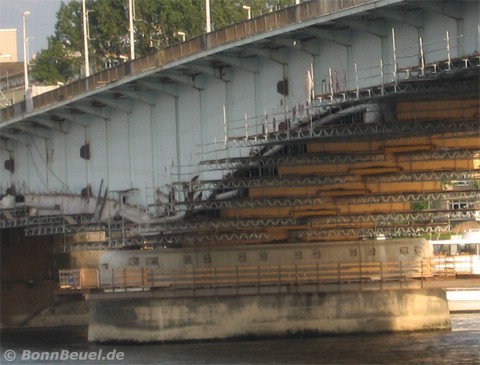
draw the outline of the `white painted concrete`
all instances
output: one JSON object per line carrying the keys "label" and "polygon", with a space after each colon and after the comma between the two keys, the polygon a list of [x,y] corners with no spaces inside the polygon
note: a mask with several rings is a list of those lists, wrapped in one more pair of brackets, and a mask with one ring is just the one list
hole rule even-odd
{"label": "white painted concrete", "polygon": [[[131,101],[132,113],[108,108],[94,108],[105,117],[75,113],[66,133],[55,130],[49,131],[51,137],[47,142],[42,137],[19,135],[23,143],[11,141],[3,143],[0,152],[0,164],[11,157],[15,159],[15,170],[13,174],[1,167],[0,180],[0,193],[4,193],[13,184],[19,192],[51,193],[66,192],[77,194],[88,185],[98,187],[102,178],[110,190],[139,189],[138,202],[145,208],[169,192],[173,182],[187,180],[200,173],[199,162],[203,160],[245,154],[246,149],[224,149],[225,129],[223,109],[226,108],[228,136],[261,133],[264,124],[271,131],[292,114],[292,109],[302,107],[306,102],[305,80],[307,72],[312,69],[316,94],[329,93],[331,80],[334,88],[355,88],[355,64],[357,64],[360,88],[380,84],[380,59],[384,62],[385,82],[392,82],[393,60],[392,29],[395,27],[398,67],[406,67],[419,65],[419,36],[423,37],[426,63],[431,63],[447,59],[446,34],[448,30],[451,43],[451,58],[479,51],[479,2],[464,2],[453,10],[450,4],[442,5],[441,1],[432,1],[430,6],[406,15],[403,21],[393,17],[370,22],[367,26],[345,19],[346,29],[325,32],[311,40],[261,56],[245,42],[245,57],[240,62],[246,67],[234,66],[224,68],[224,80],[208,75],[182,76],[184,83],[157,85],[167,91],[146,92],[154,105],[139,101]],[[285,96],[277,93],[277,82],[288,79],[289,93]],[[90,143],[91,160],[80,159],[80,146]],[[219,172],[202,174],[202,178],[219,177]],[[345,15],[353,14],[354,10],[349,10]],[[330,81],[329,70],[333,73]]]}

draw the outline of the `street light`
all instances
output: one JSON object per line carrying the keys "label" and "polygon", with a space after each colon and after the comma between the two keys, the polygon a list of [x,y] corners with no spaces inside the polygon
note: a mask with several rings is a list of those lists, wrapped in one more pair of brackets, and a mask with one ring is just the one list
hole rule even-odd
{"label": "street light", "polygon": [[181,31],[179,31],[175,34],[178,36],[181,36],[182,38],[182,42],[185,42],[186,38],[186,33]]}
{"label": "street light", "polygon": [[136,59],[135,58],[135,49],[134,28],[133,17],[134,9],[134,5],[133,0],[129,0],[128,4],[129,12],[129,24],[130,44],[130,60]]}
{"label": "street light", "polygon": [[23,23],[23,42],[24,64],[24,81],[25,97],[27,97],[27,92],[29,88],[28,69],[28,61],[27,46],[26,25],[26,16],[30,15],[30,11],[25,11],[22,13]]}
{"label": "street light", "polygon": [[243,8],[245,10],[247,10],[247,19],[251,19],[251,7],[246,5],[243,5],[242,9]]}
{"label": "street light", "polygon": [[82,7],[83,29],[83,33],[84,53],[84,57],[85,77],[89,77],[90,75],[89,57],[88,46],[88,27],[87,22],[88,18],[88,14],[86,10],[86,5],[85,0],[82,0]]}
{"label": "street light", "polygon": [[26,50],[27,58],[29,61],[30,53],[30,49],[29,45],[31,40],[36,39],[33,37],[27,37],[26,40]]}
{"label": "street light", "polygon": [[210,33],[211,31],[211,22],[210,5],[210,0],[205,0],[206,6],[205,4],[206,12],[206,29],[205,27],[206,33]]}

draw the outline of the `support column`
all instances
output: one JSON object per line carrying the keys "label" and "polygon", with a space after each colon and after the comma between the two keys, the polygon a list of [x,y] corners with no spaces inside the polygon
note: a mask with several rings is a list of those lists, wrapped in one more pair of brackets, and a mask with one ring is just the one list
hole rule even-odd
{"label": "support column", "polygon": [[[85,182],[84,187],[86,187],[90,184],[89,177],[89,168],[88,159],[85,159]],[[90,144],[89,131],[88,126],[85,126],[84,129],[84,145]]]}
{"label": "support column", "polygon": [[174,98],[175,112],[174,110],[175,116],[175,125],[176,147],[176,156],[177,176],[176,180],[179,181],[181,180],[181,161],[182,163],[181,154],[181,143],[180,128],[179,107],[179,97],[177,96],[173,96]]}
{"label": "support column", "polygon": [[[150,139],[151,147],[151,154],[152,176],[152,186],[153,196],[155,195],[156,183],[156,163],[155,142],[155,137],[156,135],[154,125],[154,115],[153,111],[154,107],[151,105],[149,106],[150,116],[150,133],[151,141]],[[152,201],[153,204],[155,201],[155,197],[154,196],[154,201]]]}
{"label": "support column", "polygon": [[110,147],[109,138],[109,124],[110,120],[108,119],[104,119],[106,136],[105,147],[106,155],[105,153],[106,173],[106,179],[105,177],[106,182],[106,186],[109,187],[110,185],[110,160],[109,151]]}
{"label": "support column", "polygon": [[133,184],[132,175],[133,177],[132,168],[132,153],[131,132],[131,114],[133,113],[127,113],[127,139],[128,159],[128,176],[129,180],[130,188],[134,188]]}

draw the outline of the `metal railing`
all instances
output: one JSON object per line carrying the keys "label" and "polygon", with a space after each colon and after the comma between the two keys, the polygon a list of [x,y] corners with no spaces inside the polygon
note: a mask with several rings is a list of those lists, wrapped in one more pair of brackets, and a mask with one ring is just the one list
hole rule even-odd
{"label": "metal railing", "polygon": [[[406,280],[415,279],[421,279],[416,281],[423,288],[423,278],[432,277],[431,260],[425,260],[409,261],[358,263],[331,263],[276,265],[236,266],[201,268],[166,269],[156,268],[131,268],[100,270],[97,289],[103,289],[107,291],[148,290],[154,288],[171,291],[186,289],[194,290],[199,289],[211,289],[234,288],[238,294],[240,288],[257,288],[259,293],[263,287],[276,287],[280,292],[283,287],[315,286],[317,290],[337,285],[339,291],[342,287],[348,290],[348,286],[354,284],[355,290],[361,289],[365,285],[375,283],[381,290],[385,284],[390,288],[404,288]],[[95,276],[92,269],[80,269],[76,270],[59,270],[61,288],[67,289],[91,289]],[[87,276],[91,277],[90,281],[80,279]],[[88,276],[83,270],[89,270]]]}
{"label": "metal railing", "polygon": [[[183,43],[173,45],[131,61],[120,64],[114,67],[97,73],[89,77],[78,80],[59,88],[37,96],[33,98],[33,111],[41,109],[53,104],[79,96],[87,92],[96,90],[131,75],[137,75],[198,53],[216,48],[220,46],[289,25],[320,17],[349,8],[378,0],[330,0],[328,1],[311,1],[263,15],[222,29],[193,38]],[[24,101],[1,110],[0,122],[8,120],[27,112],[26,102]]]}

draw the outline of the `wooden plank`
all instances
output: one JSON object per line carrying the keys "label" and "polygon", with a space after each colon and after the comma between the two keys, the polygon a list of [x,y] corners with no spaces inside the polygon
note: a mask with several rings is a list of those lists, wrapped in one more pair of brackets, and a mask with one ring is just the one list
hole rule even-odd
{"label": "wooden plank", "polygon": [[430,151],[434,148],[434,144],[417,144],[413,145],[403,145],[389,146],[385,146],[384,150],[386,154],[402,153],[415,152],[426,151]]}
{"label": "wooden plank", "polygon": [[411,211],[411,207],[409,202],[390,202],[386,203],[366,204],[342,204],[340,203],[336,205],[339,214],[376,214],[381,213],[385,214],[392,213],[399,213]]}
{"label": "wooden plank", "polygon": [[479,102],[475,99],[462,100],[462,99],[455,100],[443,100],[415,101],[397,102],[397,120],[428,120],[465,119],[472,119],[479,116]]}
{"label": "wooden plank", "polygon": [[401,171],[401,167],[389,167],[373,166],[375,167],[365,168],[352,168],[350,172],[351,172],[357,175],[378,175],[390,173],[393,173]]}

